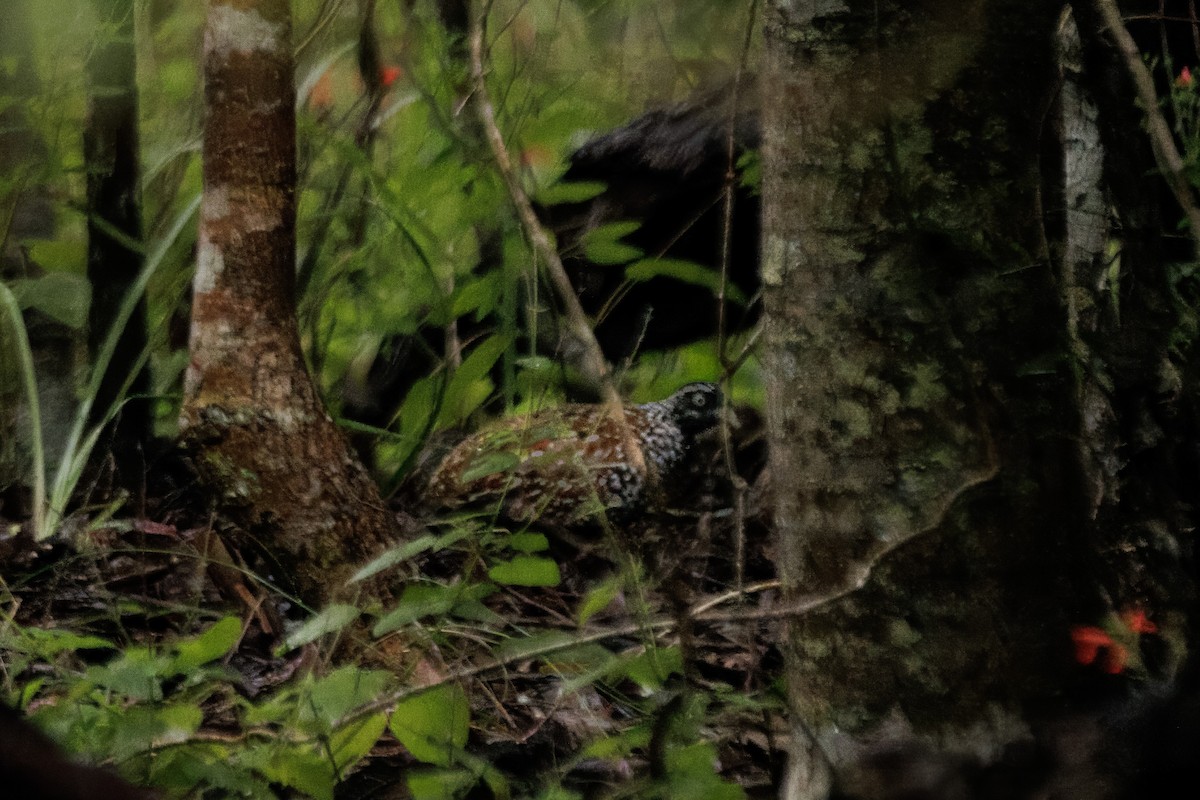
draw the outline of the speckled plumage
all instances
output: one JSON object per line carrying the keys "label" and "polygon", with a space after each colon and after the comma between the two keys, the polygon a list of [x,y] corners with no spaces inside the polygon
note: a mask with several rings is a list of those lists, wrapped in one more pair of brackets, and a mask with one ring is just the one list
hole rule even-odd
{"label": "speckled plumage", "polygon": [[[458,444],[439,464],[429,482],[426,498],[430,505],[443,508],[501,503],[505,515],[516,520],[541,520],[555,524],[570,524],[609,510],[640,511],[647,506],[647,474],[630,463],[620,425],[599,405],[566,405],[527,417],[515,417],[475,434]],[[714,383],[695,383],[686,386],[664,400],[624,408],[625,419],[641,446],[643,458],[659,480],[669,480],[698,435],[716,424],[721,406],[721,392]]]}

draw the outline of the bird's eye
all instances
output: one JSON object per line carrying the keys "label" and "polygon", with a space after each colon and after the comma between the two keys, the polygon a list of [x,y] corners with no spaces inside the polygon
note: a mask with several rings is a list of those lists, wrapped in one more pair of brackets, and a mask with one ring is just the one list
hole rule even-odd
{"label": "bird's eye", "polygon": [[699,394],[693,397],[693,404],[698,407],[702,407],[707,405],[708,400],[707,395]]}

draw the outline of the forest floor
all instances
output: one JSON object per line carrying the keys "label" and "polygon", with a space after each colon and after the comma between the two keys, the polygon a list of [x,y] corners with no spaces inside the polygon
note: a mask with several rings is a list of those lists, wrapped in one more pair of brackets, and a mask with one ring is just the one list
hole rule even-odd
{"label": "forest floor", "polygon": [[[735,514],[728,483],[690,480],[674,511],[613,526],[568,531],[510,530],[487,513],[421,520],[397,509],[406,537],[375,568],[393,570],[396,605],[331,620],[300,603],[247,533],[215,514],[178,467],[157,468],[139,496],[119,495],[96,482],[82,509],[68,518],[60,536],[41,544],[19,534],[0,538],[0,569],[7,600],[5,690],[33,718],[48,714],[44,728],[70,730],[66,748],[135,776],[130,766],[163,745],[163,735],[146,737],[145,753],[113,732],[89,739],[60,717],[73,702],[104,709],[190,704],[199,714],[173,747],[299,736],[287,723],[260,712],[276,698],[298,696],[305,681],[350,667],[369,675],[401,653],[412,672],[380,682],[374,697],[357,691],[329,717],[352,722],[371,714],[382,697],[405,698],[404,686],[460,686],[469,705],[469,733],[453,763],[416,751],[389,725],[352,764],[334,764],[334,796],[351,798],[423,796],[406,777],[418,771],[466,765],[479,784],[465,796],[501,796],[515,786],[521,794],[562,790],[570,796],[669,796],[686,783],[706,796],[774,796],[786,738],[780,686],[780,620],[742,621],[736,611],[768,606],[777,600],[771,544],[760,512]],[[210,646],[217,648],[192,664],[195,674],[163,667],[140,673],[155,689],[132,689],[110,673],[134,653],[168,655]],[[553,579],[505,578],[495,567],[526,559],[558,565]],[[722,622],[696,623],[688,611],[706,603],[730,612]],[[238,620],[227,647],[212,645],[221,621]],[[266,769],[271,784],[289,781]]]}

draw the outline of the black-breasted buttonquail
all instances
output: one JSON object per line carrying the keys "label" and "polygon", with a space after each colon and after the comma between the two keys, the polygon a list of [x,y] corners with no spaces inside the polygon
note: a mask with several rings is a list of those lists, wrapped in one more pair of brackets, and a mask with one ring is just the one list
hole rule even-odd
{"label": "black-breasted buttonquail", "polygon": [[652,468],[658,481],[670,481],[699,434],[716,425],[722,404],[722,393],[714,383],[692,383],[659,401],[624,408],[625,422],[641,447],[645,468],[639,469],[630,457],[620,425],[602,405],[566,405],[526,417],[516,417],[472,435],[458,445],[443,459],[431,477],[425,497],[429,505],[442,508],[499,503],[505,517],[522,521],[539,520],[555,524],[577,523],[602,511],[634,512],[647,510],[649,478],[644,471]]}

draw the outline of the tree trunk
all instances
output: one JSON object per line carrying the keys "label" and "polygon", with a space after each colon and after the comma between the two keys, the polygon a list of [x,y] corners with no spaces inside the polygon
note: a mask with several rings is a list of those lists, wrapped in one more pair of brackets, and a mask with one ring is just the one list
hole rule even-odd
{"label": "tree trunk", "polygon": [[[1059,8],[1017,0],[769,2],[765,22],[763,274],[768,425],[782,576],[789,595],[837,598],[789,627],[788,677],[793,708],[836,767],[844,733],[858,734],[888,724],[924,734],[938,733],[978,752],[1019,736],[1027,714],[1059,702],[1074,668],[1068,631],[1104,610],[1092,573],[1095,551],[1083,535],[1084,505],[1066,309],[1042,220],[1044,136],[1056,93],[1055,34]],[[820,796],[819,773],[794,762],[788,796]]]}
{"label": "tree trunk", "polygon": [[395,522],[318,398],[301,354],[294,309],[295,127],[290,9],[287,0],[215,1],[210,5],[204,47],[206,120],[203,143],[204,189],[182,425],[192,446],[198,450],[198,468],[228,507],[236,507],[251,534],[264,540],[305,599],[320,602],[337,593],[351,569],[389,541]]}
{"label": "tree trunk", "polygon": [[[93,0],[100,26],[99,40],[88,59],[88,114],[83,137],[87,181],[88,235],[88,277],[93,290],[89,316],[89,346],[93,361],[107,338],[112,323],[143,266],[143,257],[129,245],[142,239],[140,191],[138,103],[133,0]],[[94,416],[102,420],[114,403],[127,396],[114,430],[113,450],[122,462],[151,436],[151,402],[145,397],[150,388],[148,368],[139,369],[123,393],[130,371],[147,348],[145,300],[141,300],[120,335],[92,408]],[[126,479],[142,477],[126,474]]]}

